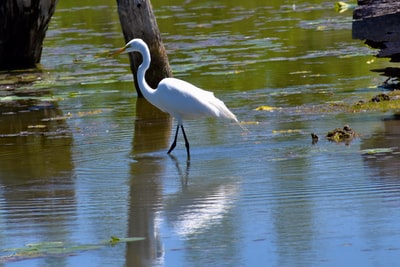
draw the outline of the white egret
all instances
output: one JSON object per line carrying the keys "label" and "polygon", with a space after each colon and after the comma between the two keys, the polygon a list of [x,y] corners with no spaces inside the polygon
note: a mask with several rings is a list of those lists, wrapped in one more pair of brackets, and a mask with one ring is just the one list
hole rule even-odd
{"label": "white egret", "polygon": [[126,45],[111,55],[116,55],[125,52],[139,52],[142,56],[143,60],[142,64],[138,67],[137,76],[137,81],[140,89],[144,97],[152,104],[161,110],[168,113],[177,120],[177,126],[174,140],[167,153],[170,154],[176,145],[179,128],[181,128],[184,137],[188,160],[190,158],[189,143],[183,125],[183,120],[210,117],[219,117],[233,120],[239,123],[236,117],[226,106],[220,99],[216,98],[212,92],[206,91],[180,79],[172,78],[165,78],[161,80],[156,89],[151,88],[145,80],[145,74],[150,65],[151,58],[148,47],[144,41],[140,39],[131,39]]}

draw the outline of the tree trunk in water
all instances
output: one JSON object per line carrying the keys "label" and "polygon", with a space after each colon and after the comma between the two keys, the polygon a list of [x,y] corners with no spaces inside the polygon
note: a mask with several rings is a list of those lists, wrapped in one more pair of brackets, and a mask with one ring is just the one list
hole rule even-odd
{"label": "tree trunk in water", "polygon": [[42,50],[42,45],[51,17],[54,13],[56,4],[58,0],[0,0],[0,69],[17,69],[30,68],[34,67],[40,62]]}
{"label": "tree trunk in water", "polygon": [[[117,0],[119,17],[125,40],[127,42],[134,38],[139,38],[144,40],[149,47],[151,58],[151,64],[149,69],[146,74],[146,79],[148,83],[152,88],[156,88],[159,82],[164,78],[173,76],[169,64],[168,59],[157,24],[151,5],[150,0]],[[131,68],[134,78],[135,87],[139,97],[143,97],[137,82],[137,70],[142,61],[141,56],[137,53],[129,53]]]}
{"label": "tree trunk in water", "polygon": [[353,11],[352,35],[354,39],[366,40],[364,42],[371,47],[380,50],[376,57],[386,57],[391,59],[391,62],[400,62],[400,31],[399,27],[400,21],[400,2],[397,0],[359,0],[358,2],[359,6]]}

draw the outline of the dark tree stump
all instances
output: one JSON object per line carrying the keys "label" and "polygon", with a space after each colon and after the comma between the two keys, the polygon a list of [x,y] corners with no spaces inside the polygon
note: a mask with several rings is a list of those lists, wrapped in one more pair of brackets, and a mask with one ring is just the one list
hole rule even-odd
{"label": "dark tree stump", "polygon": [[365,43],[373,48],[380,49],[380,50],[376,57],[384,57],[391,58],[391,61],[400,62],[400,2],[396,0],[359,0],[358,3],[359,6],[355,9],[353,15],[352,34],[354,39],[365,40]]}
{"label": "dark tree stump", "polygon": [[[173,76],[170,68],[167,55],[161,37],[151,4],[149,0],[117,0],[119,17],[125,40],[127,42],[134,38],[140,38],[145,41],[149,47],[151,56],[151,64],[149,69],[146,74],[146,79],[148,83],[152,88],[156,88],[159,82],[164,78]],[[134,76],[134,84],[139,97],[143,97],[138,85],[136,77],[138,68],[142,61],[141,56],[137,53],[129,53],[131,70]]]}
{"label": "dark tree stump", "polygon": [[56,4],[58,0],[33,0],[29,1],[19,0],[0,0],[0,69],[4,70],[9,69],[16,69],[33,68],[40,62],[42,50],[42,44],[51,18],[55,10]]}

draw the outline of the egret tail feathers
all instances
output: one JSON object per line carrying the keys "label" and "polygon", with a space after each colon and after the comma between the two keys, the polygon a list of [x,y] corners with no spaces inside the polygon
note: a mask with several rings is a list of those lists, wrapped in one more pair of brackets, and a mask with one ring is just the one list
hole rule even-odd
{"label": "egret tail feathers", "polygon": [[223,104],[222,108],[219,108],[219,109],[221,116],[222,117],[233,120],[243,131],[248,132],[250,131],[244,126],[241,123],[237,118],[235,114],[234,114]]}
{"label": "egret tail feathers", "polygon": [[242,124],[242,123],[236,120],[237,125],[245,132],[247,133],[251,132],[243,125]]}

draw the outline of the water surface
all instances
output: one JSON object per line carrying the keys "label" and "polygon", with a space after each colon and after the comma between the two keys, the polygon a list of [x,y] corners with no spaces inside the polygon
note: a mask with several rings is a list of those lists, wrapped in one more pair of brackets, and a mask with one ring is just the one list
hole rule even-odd
{"label": "water surface", "polygon": [[[395,266],[399,259],[399,227],[400,180],[398,143],[400,122],[394,112],[322,112],[311,107],[333,103],[353,103],[370,98],[384,90],[378,87],[386,78],[369,70],[391,66],[387,60],[373,58],[374,52],[357,40],[351,40],[351,12],[338,13],[333,9],[334,2],[306,1],[270,1],[267,5],[254,1],[236,1],[198,2],[174,0],[166,4],[152,3],[175,76],[215,92],[248,128],[248,133],[230,121],[204,120],[184,122],[191,146],[191,161],[187,162],[182,136],[171,158],[166,154],[175,126],[174,121],[136,97],[126,57],[106,58],[106,52],[124,44],[115,4],[107,1],[60,1],[46,38],[39,81],[20,85],[2,95],[0,134],[0,239],[1,257],[14,254],[4,250],[45,242],[61,242],[67,246],[74,244],[97,244],[112,237],[145,237],[144,241],[50,255],[30,259],[26,257],[2,258],[10,266],[266,266]],[[348,144],[335,144],[324,139],[325,133],[347,124],[362,135]],[[310,132],[320,135],[320,142],[312,145]],[[274,111],[256,111],[259,106],[275,106]]]}

